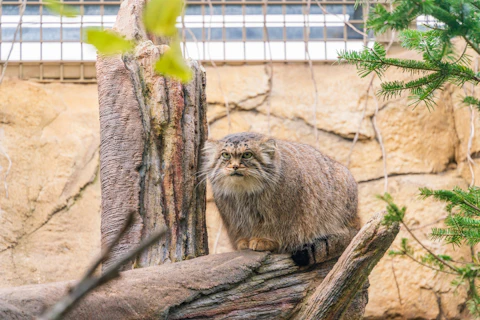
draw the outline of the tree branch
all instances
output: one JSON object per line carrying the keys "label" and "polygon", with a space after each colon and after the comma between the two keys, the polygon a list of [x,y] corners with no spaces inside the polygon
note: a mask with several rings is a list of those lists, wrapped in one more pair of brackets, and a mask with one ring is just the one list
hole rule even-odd
{"label": "tree branch", "polygon": [[130,213],[129,217],[121,231],[115,237],[115,238],[95,261],[92,266],[88,268],[86,273],[79,283],[69,290],[68,294],[45,312],[38,320],[53,320],[60,319],[76,304],[88,293],[98,287],[119,276],[119,270],[125,263],[136,256],[161,238],[167,230],[166,227],[163,227],[141,243],[141,244],[120,258],[103,273],[98,277],[93,276],[94,272],[100,265],[110,254],[113,247],[118,244],[119,240],[123,237],[128,229],[133,223],[134,215]]}
{"label": "tree branch", "polygon": [[367,223],[352,241],[328,275],[303,306],[302,310],[298,313],[295,319],[302,320],[341,319],[347,311],[356,293],[364,284],[367,280],[368,276],[373,268],[382,257],[395,238],[399,231],[399,224],[395,223],[390,226],[384,226],[382,223],[385,213],[378,213]]}
{"label": "tree branch", "polygon": [[[101,317],[107,319],[234,319],[312,319],[302,314],[321,314],[317,319],[338,319],[339,310],[357,318],[362,316],[367,301],[366,284],[368,275],[393,240],[398,230],[398,225],[388,228],[380,225],[384,215],[378,214],[360,231],[337,262],[338,251],[325,256],[324,262],[308,267],[297,267],[288,255],[274,255],[263,252],[244,251],[206,256],[171,264],[131,270],[121,273],[121,278],[113,280],[91,292],[74,307],[68,315],[69,319],[89,319]],[[29,319],[38,315],[43,308],[53,305],[56,300],[67,291],[72,281],[14,288],[0,289],[0,319]]]}

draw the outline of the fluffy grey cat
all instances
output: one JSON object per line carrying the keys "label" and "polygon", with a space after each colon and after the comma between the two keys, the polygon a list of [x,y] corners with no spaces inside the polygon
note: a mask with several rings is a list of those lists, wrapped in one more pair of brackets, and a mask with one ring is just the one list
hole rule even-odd
{"label": "fluffy grey cat", "polygon": [[347,168],[308,145],[276,139],[259,134],[247,132],[229,135],[218,141],[208,141],[204,150],[204,165],[203,172],[210,180],[215,201],[233,246],[238,250],[249,249],[259,251],[270,251],[280,253],[291,253],[295,261],[301,265],[315,263],[316,257],[315,244],[321,241],[328,241],[329,237],[345,237],[352,238],[360,226],[357,210],[358,197],[357,192],[357,184]]}

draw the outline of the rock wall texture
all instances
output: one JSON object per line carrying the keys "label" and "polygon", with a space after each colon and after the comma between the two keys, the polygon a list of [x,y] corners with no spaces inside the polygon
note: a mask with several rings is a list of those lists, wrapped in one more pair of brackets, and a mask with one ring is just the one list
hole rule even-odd
{"label": "rock wall texture", "polygon": [[[99,250],[100,232],[100,190],[97,177],[98,173],[99,122],[96,86],[58,85],[40,85],[28,82],[6,81],[0,87],[0,126],[1,148],[11,159],[11,169],[5,177],[9,164],[5,155],[0,155],[1,174],[0,207],[0,286],[14,286],[77,278]],[[8,189],[8,196],[4,181]]]}
{"label": "rock wall texture", "polygon": [[[267,66],[218,66],[218,72],[207,66],[207,93],[210,138],[220,138],[230,132],[249,131],[269,133],[273,136],[311,144],[340,162],[348,163],[359,184],[361,217],[364,222],[374,213],[385,207],[374,195],[384,192],[384,167],[381,147],[373,125],[374,118],[382,136],[387,157],[388,189],[398,203],[408,206],[407,220],[420,238],[436,252],[441,253],[452,250],[428,239],[428,232],[445,214],[442,203],[418,200],[418,188],[425,186],[436,188],[468,187],[471,177],[466,161],[468,140],[470,133],[470,110],[459,103],[460,91],[449,88],[441,93],[438,106],[431,113],[422,106],[412,109],[405,98],[379,102],[377,116],[375,112],[377,105],[370,92],[363,120],[366,91],[369,79],[359,79],[354,67],[323,65],[313,66],[318,89],[318,103],[314,117],[314,90],[308,66],[298,64],[274,64],[271,77]],[[99,139],[98,108],[96,85],[43,85],[12,80],[0,85],[0,146],[10,157],[12,165],[7,177],[8,199],[3,183],[8,164],[7,158],[0,154],[0,209],[0,287],[73,279],[78,278],[100,247],[100,190],[98,180],[98,149]],[[465,294],[460,288],[455,295],[450,284],[452,279],[410,261],[386,256],[374,270],[370,278],[370,297],[366,317],[370,319],[466,319]],[[219,253],[232,250],[224,231],[220,229],[220,221],[210,192],[207,211],[210,251]],[[471,153],[474,158],[480,154],[480,117],[475,113],[475,132]],[[348,160],[360,121],[359,138]],[[467,257],[467,252],[458,249],[452,254]],[[476,181],[480,181],[480,166],[475,166]],[[402,230],[394,245],[408,235]]]}

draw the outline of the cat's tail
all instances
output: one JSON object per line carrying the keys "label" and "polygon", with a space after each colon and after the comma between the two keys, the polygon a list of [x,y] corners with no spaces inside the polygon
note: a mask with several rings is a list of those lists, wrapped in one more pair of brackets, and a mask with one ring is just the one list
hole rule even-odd
{"label": "cat's tail", "polygon": [[297,265],[304,266],[321,263],[340,256],[350,243],[353,238],[359,230],[350,229],[352,230],[343,234],[333,234],[320,237],[310,243],[302,245],[292,252],[292,258]]}

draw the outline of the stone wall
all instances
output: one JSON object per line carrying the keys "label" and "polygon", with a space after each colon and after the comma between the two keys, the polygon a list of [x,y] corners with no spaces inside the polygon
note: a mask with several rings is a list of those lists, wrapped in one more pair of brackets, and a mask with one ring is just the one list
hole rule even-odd
{"label": "stone wall", "polygon": [[[99,133],[97,91],[94,85],[39,84],[10,80],[0,86],[0,145],[13,162],[7,178],[8,199],[2,178],[8,167],[8,159],[1,155],[0,216],[0,287],[39,283],[78,278],[99,249],[100,193],[98,178],[98,153]],[[272,78],[267,66],[223,66],[216,71],[207,66],[207,89],[210,138],[220,138],[230,132],[251,131],[269,133],[273,136],[311,144],[340,162],[346,163],[362,116],[369,79],[359,79],[354,67],[323,65],[313,66],[318,90],[318,106],[314,117],[314,91],[309,68],[302,64],[274,64]],[[422,106],[412,109],[405,98],[379,102],[376,123],[382,136],[387,157],[388,189],[398,203],[408,206],[407,219],[419,238],[440,254],[451,249],[428,239],[428,232],[445,214],[442,203],[418,200],[418,188],[425,186],[436,188],[468,187],[470,173],[465,161],[469,132],[470,110],[459,105],[459,92],[447,87],[440,97],[438,106],[430,112]],[[410,261],[386,256],[375,269],[371,277],[370,301],[366,316],[370,319],[440,319],[465,319],[465,292],[460,288],[455,295],[450,284],[452,279]],[[385,205],[374,197],[384,191],[384,169],[381,147],[376,136],[372,120],[377,105],[370,93],[358,140],[350,156],[350,168],[359,183],[361,217],[364,222],[375,212],[383,209]],[[207,211],[210,250],[218,253],[232,250],[223,230],[218,234],[220,221],[210,194]],[[476,134],[471,151],[474,156],[480,151],[480,118],[475,114]],[[467,257],[467,252],[457,249],[454,255]],[[394,245],[407,235],[402,230]],[[474,171],[479,182],[480,165]],[[229,103],[229,112],[225,105],[225,98]]]}

